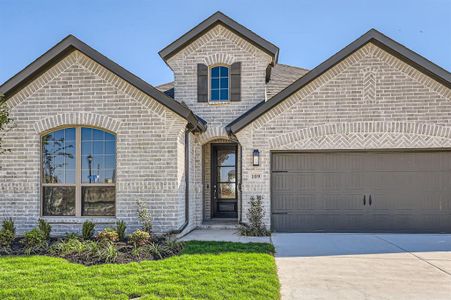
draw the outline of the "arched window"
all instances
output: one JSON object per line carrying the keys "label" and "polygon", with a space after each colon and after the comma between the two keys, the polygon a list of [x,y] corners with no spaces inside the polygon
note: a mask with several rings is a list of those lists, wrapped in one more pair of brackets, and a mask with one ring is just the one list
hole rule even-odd
{"label": "arched window", "polygon": [[42,137],[42,215],[47,216],[115,216],[116,154],[116,139],[115,135],[99,129],[84,127],[73,127],[54,131]]}
{"label": "arched window", "polygon": [[229,68],[225,66],[215,66],[210,69],[210,101],[229,101],[229,77],[230,79],[229,72]]}

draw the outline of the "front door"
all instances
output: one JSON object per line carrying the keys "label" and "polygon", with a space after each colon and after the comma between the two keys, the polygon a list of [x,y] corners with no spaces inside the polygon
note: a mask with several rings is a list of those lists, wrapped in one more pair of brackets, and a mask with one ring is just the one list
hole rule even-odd
{"label": "front door", "polygon": [[219,218],[237,218],[237,146],[234,144],[212,144],[212,165],[211,176],[212,181],[211,185],[212,189],[212,217]]}

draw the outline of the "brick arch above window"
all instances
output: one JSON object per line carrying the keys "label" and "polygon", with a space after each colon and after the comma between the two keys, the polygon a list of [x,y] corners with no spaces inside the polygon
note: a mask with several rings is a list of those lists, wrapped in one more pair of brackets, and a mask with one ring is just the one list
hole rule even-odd
{"label": "brick arch above window", "polygon": [[233,64],[236,60],[235,57],[229,54],[223,53],[216,53],[205,57],[204,62],[207,66],[218,65],[224,65],[229,66]]}
{"label": "brick arch above window", "polygon": [[34,128],[36,132],[40,134],[42,133],[61,126],[72,125],[80,125],[97,127],[105,129],[112,132],[116,132],[120,129],[121,123],[119,120],[103,115],[91,113],[83,112],[74,112],[72,113],[60,114],[46,118],[40,120],[34,124]]}

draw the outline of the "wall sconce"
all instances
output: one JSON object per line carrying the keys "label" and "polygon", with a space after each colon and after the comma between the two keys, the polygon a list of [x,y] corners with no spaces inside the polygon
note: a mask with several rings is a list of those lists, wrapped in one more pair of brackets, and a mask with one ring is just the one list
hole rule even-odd
{"label": "wall sconce", "polygon": [[260,153],[258,149],[254,149],[253,152],[253,166],[259,166],[260,160]]}

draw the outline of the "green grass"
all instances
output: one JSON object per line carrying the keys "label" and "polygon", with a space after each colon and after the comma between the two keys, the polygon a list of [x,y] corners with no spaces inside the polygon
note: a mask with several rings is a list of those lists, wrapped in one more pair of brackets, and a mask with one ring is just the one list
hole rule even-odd
{"label": "green grass", "polygon": [[269,244],[246,244],[219,242],[194,242],[187,242],[181,255],[158,261],[145,261],[140,263],[99,265],[87,267],[82,265],[70,263],[64,259],[42,256],[16,257],[0,257],[0,299],[126,299],[142,297],[142,299],[279,299],[279,285],[273,253],[273,246]]}

